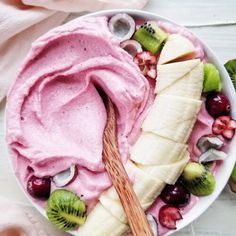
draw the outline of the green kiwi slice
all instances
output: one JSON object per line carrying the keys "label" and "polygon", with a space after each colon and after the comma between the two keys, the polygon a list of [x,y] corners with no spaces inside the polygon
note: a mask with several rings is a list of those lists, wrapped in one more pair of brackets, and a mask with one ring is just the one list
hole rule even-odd
{"label": "green kiwi slice", "polygon": [[140,43],[143,47],[144,48],[154,54],[158,53],[161,49],[163,45],[163,43],[167,40],[168,36],[168,34],[158,27],[158,25],[154,22],[147,22],[141,26],[135,33],[134,35],[134,39]]}
{"label": "green kiwi slice", "polygon": [[85,224],[84,223],[86,219],[86,206],[84,202],[74,193],[67,190],[61,189],[52,192],[48,200],[47,210],[47,214],[48,218],[51,222],[53,224],[58,228],[66,231],[71,229],[79,225]]}
{"label": "green kiwi slice", "polygon": [[230,177],[233,182],[236,183],[236,165],[235,165],[231,174],[231,177]]}
{"label": "green kiwi slice", "polygon": [[227,71],[228,72],[233,84],[235,89],[236,89],[236,59],[231,59],[233,60],[230,60],[224,65]]}
{"label": "green kiwi slice", "polygon": [[184,169],[181,177],[184,185],[193,195],[200,196],[205,196],[209,195],[214,191],[215,185],[215,179],[208,168],[201,164],[193,162],[189,162]]}
{"label": "green kiwi slice", "polygon": [[222,87],[221,84],[221,80],[220,75],[218,70],[214,65],[210,63],[206,63],[205,65],[204,63],[204,79],[203,88],[203,92],[217,91],[218,92],[220,91]]}

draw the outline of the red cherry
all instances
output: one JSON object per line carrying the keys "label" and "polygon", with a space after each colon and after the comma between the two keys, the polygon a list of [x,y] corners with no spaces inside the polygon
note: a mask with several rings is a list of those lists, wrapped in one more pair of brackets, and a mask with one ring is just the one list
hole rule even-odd
{"label": "red cherry", "polygon": [[220,93],[211,93],[207,95],[206,100],[206,108],[208,112],[211,116],[216,118],[217,117],[224,115],[228,115],[229,114],[231,109],[230,107],[230,103],[227,97],[224,95]]}
{"label": "red cherry", "polygon": [[176,221],[182,219],[182,216],[179,209],[170,205],[165,205],[161,207],[159,213],[159,222],[165,227],[169,229],[176,229]]}
{"label": "red cherry", "polygon": [[27,190],[30,195],[34,198],[43,200],[47,200],[49,198],[51,189],[51,182],[50,178],[39,178],[33,175],[28,179],[27,186]]}
{"label": "red cherry", "polygon": [[157,57],[153,54],[152,53],[147,51],[142,51],[144,52],[139,53],[135,56],[134,61],[139,67],[141,72],[144,76],[147,76],[154,79],[157,77]]}
{"label": "red cherry", "polygon": [[232,139],[235,133],[236,125],[236,121],[230,118],[232,117],[228,116],[219,116],[214,122],[212,126],[212,131],[214,134],[221,135],[227,139]]}
{"label": "red cherry", "polygon": [[176,185],[166,185],[160,196],[160,197],[165,203],[178,207],[183,207],[187,205],[190,201],[190,192],[179,182],[178,182],[174,184]]}

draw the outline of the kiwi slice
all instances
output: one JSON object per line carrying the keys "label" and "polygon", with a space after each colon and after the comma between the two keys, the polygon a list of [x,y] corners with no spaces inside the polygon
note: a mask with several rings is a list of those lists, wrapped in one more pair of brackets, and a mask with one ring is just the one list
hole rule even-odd
{"label": "kiwi slice", "polygon": [[236,89],[236,59],[233,59],[229,61],[224,65],[227,71],[228,72],[233,84],[235,89]]}
{"label": "kiwi slice", "polygon": [[53,224],[58,228],[66,231],[71,229],[79,225],[85,224],[84,223],[86,219],[86,206],[84,202],[74,193],[67,190],[62,189],[58,189],[51,193],[51,194],[48,200],[47,211],[46,209],[48,218],[51,222]]}
{"label": "kiwi slice", "polygon": [[182,175],[182,179],[183,183],[188,190],[194,195],[199,196],[205,196],[209,195],[214,191],[215,185],[215,179],[208,168],[201,164],[193,162],[189,162],[184,169]]}
{"label": "kiwi slice", "polygon": [[144,48],[154,54],[158,53],[161,49],[163,45],[164,41],[166,41],[168,37],[168,34],[158,27],[157,23],[153,22],[146,22],[136,31],[134,35],[134,39],[140,43],[143,47]]}
{"label": "kiwi slice", "polygon": [[203,88],[203,92],[217,91],[217,92],[221,90],[222,86],[221,85],[221,80],[220,75],[218,70],[215,66],[215,65],[209,63],[205,63],[207,64],[204,64],[204,79]]}
{"label": "kiwi slice", "polygon": [[230,180],[231,179],[235,184],[236,182],[236,165],[235,165],[231,174]]}

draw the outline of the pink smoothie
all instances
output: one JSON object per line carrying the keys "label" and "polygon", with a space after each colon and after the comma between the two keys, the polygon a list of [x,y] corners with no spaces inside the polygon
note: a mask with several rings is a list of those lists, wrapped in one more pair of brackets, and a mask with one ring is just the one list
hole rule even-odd
{"label": "pink smoothie", "polygon": [[[49,32],[35,41],[15,81],[8,94],[7,103],[7,142],[10,148],[14,170],[25,191],[29,176],[34,175],[41,177],[51,177],[75,164],[78,168],[78,175],[72,183],[65,187],[81,196],[86,202],[90,211],[97,202],[102,192],[112,185],[106,173],[102,160],[102,136],[107,117],[104,105],[97,88],[102,89],[112,100],[116,106],[118,117],[118,141],[122,162],[126,162],[129,156],[129,150],[140,135],[141,125],[154,99],[154,87],[156,83],[152,80],[148,81],[140,72],[138,67],[134,63],[132,57],[120,47],[118,42],[108,30],[106,17],[95,17],[75,20]],[[200,112],[197,123],[189,140],[189,149],[192,159],[196,160],[199,153],[195,146],[198,137],[209,132],[212,121],[203,106]],[[195,57],[206,60],[202,46],[194,36],[185,29],[159,20],[158,24],[169,33],[179,33],[189,38],[196,47]],[[148,211],[157,217],[159,209],[163,203],[158,199]],[[184,215],[197,202],[197,198],[193,197],[189,206],[181,210]],[[45,207],[46,202],[33,199],[40,206]],[[161,235],[168,231],[160,226]],[[57,187],[52,183],[52,190]]]}
{"label": "pink smoothie", "polygon": [[140,72],[138,67],[134,64],[131,56],[119,47],[119,42],[112,36],[107,27],[107,17],[99,17],[74,21],[51,31],[34,42],[31,50],[17,78],[8,95],[7,110],[7,141],[12,153],[12,160],[16,174],[25,189],[28,176],[33,174],[39,177],[52,176],[68,168],[75,163],[79,169],[79,174],[77,178],[68,188],[80,195],[82,195],[88,205],[95,203],[102,192],[111,185],[102,163],[102,140],[103,132],[106,121],[106,111],[102,100],[96,88],[98,87],[105,91],[113,101],[118,111],[118,139],[122,161],[126,162],[129,151],[128,139],[131,132],[134,137],[139,131],[140,119],[144,119],[150,100],[150,86],[147,80]]}

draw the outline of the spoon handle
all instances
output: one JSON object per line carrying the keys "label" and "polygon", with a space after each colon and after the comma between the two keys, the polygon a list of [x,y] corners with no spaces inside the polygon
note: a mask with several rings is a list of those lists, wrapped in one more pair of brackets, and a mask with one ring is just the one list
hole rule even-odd
{"label": "spoon handle", "polygon": [[145,214],[137,197],[133,189],[128,176],[120,159],[117,140],[116,135],[116,120],[114,107],[110,99],[107,97],[106,109],[107,107],[107,123],[104,131],[103,142],[103,161],[108,174],[119,196],[122,205],[125,212],[131,229],[134,236],[154,236],[151,230]]}

